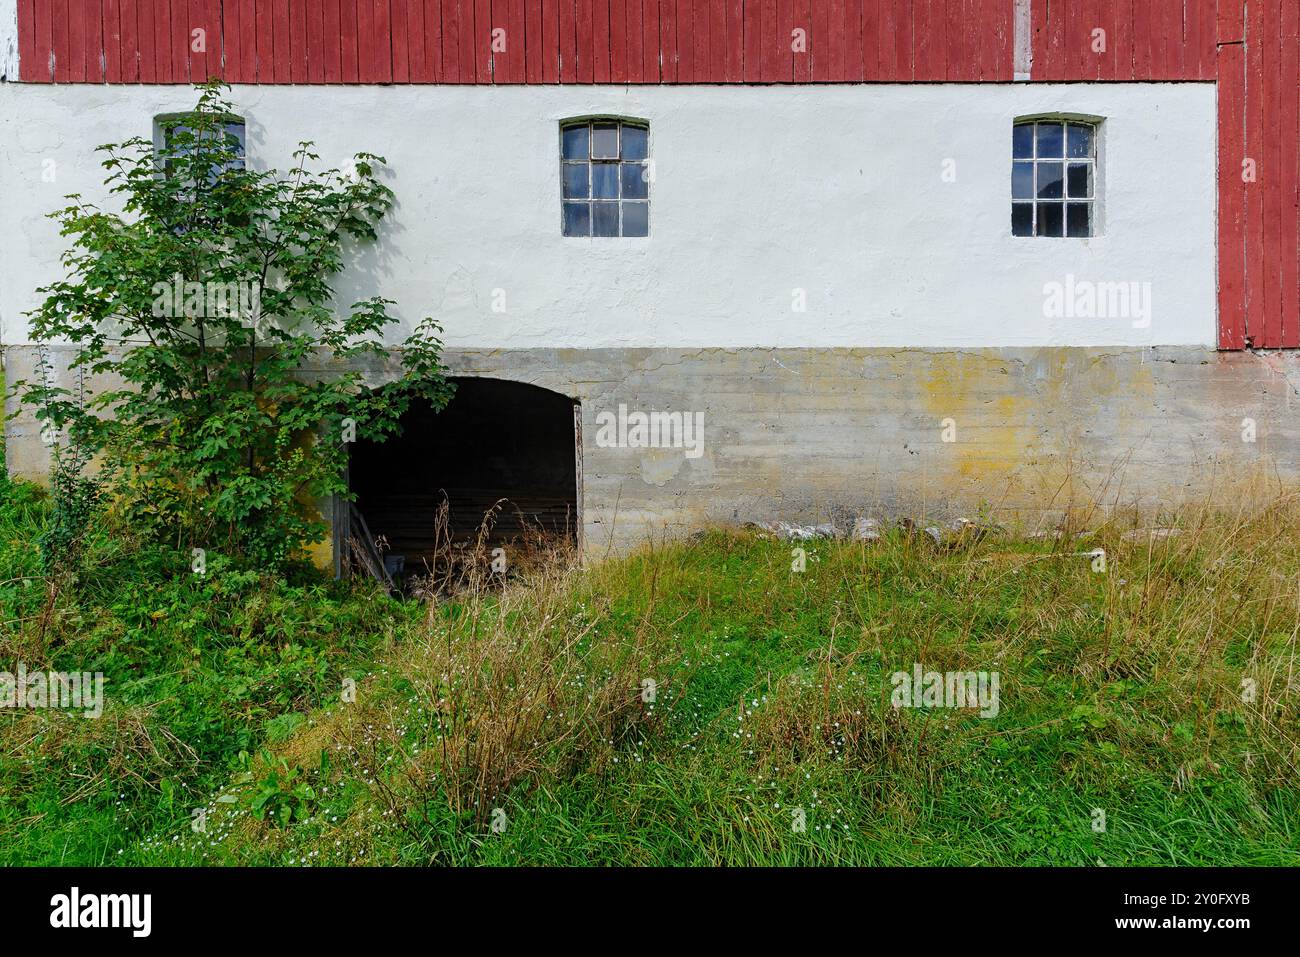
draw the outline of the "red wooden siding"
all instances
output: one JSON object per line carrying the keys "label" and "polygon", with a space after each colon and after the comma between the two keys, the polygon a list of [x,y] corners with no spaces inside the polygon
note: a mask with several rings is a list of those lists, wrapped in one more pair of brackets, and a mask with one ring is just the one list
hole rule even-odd
{"label": "red wooden siding", "polygon": [[[17,0],[21,79],[31,82],[194,83],[216,76],[233,83],[810,83],[931,81],[1002,82],[1013,80],[1017,0]],[[1033,81],[1218,81],[1219,343],[1222,349],[1300,347],[1300,5],[1295,0],[1023,0],[1028,4]]]}

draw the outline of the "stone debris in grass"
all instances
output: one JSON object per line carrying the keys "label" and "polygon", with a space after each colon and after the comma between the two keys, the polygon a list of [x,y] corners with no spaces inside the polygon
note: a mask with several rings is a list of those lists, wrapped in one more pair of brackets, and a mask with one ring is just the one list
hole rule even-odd
{"label": "stone debris in grass", "polygon": [[816,539],[836,539],[842,537],[842,533],[838,527],[832,523],[813,525],[805,525],[779,521],[774,522],[747,522],[745,527],[758,530],[780,540],[795,541],[804,541]]}
{"label": "stone debris in grass", "polygon": [[878,541],[881,537],[879,524],[874,518],[860,517],[855,520],[850,536],[851,540],[865,542]]}

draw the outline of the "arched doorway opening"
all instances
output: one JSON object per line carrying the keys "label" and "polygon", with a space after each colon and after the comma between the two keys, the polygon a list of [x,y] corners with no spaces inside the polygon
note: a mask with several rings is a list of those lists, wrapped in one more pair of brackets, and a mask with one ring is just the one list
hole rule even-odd
{"label": "arched doorway opening", "polygon": [[[349,484],[356,497],[351,508],[362,517],[372,538],[383,541],[390,572],[401,567],[408,576],[435,570],[438,548],[476,540],[486,515],[493,512],[486,541],[489,546],[516,544],[541,538],[577,543],[579,532],[580,443],[578,406],[574,399],[540,387],[515,381],[458,376],[455,395],[443,411],[435,413],[426,402],[415,402],[402,419],[403,432],[383,442],[358,441],[351,449]],[[440,538],[439,510],[446,503],[448,520]]]}

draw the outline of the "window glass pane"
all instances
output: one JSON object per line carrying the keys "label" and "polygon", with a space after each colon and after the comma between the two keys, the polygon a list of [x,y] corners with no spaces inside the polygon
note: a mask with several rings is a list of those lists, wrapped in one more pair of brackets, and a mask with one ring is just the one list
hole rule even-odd
{"label": "window glass pane", "polygon": [[623,235],[630,237],[644,237],[648,235],[648,202],[624,202],[622,206],[623,220]]}
{"label": "window glass pane", "polygon": [[1068,203],[1067,208],[1067,235],[1071,237],[1086,237],[1090,235],[1089,225],[1091,204],[1083,203]]}
{"label": "window glass pane", "polygon": [[1033,203],[1012,203],[1012,236],[1032,236]]}
{"label": "window glass pane", "polygon": [[1091,164],[1079,163],[1073,163],[1068,166],[1068,180],[1067,184],[1068,196],[1074,198],[1090,198],[1091,194],[1090,173]]}
{"label": "window glass pane", "polygon": [[645,178],[646,168],[639,164],[626,164],[621,166],[622,198],[642,199],[647,197],[647,183]]}
{"label": "window glass pane", "polygon": [[1059,237],[1063,236],[1063,203],[1037,203],[1038,236]]}
{"label": "window glass pane", "polygon": [[568,198],[586,198],[588,194],[588,175],[589,165],[584,164],[563,164],[563,197]]}
{"label": "window glass pane", "polygon": [[562,154],[565,159],[577,159],[584,160],[588,159],[588,129],[587,125],[564,127],[562,139]]}
{"label": "window glass pane", "polygon": [[614,199],[618,198],[618,165],[610,163],[592,164],[592,194],[594,198],[605,198]]}
{"label": "window glass pane", "polygon": [[593,124],[591,158],[601,158],[618,159],[618,128],[617,124]]}
{"label": "window glass pane", "polygon": [[1054,158],[1063,156],[1064,139],[1063,125],[1059,123],[1038,123],[1037,128],[1037,154],[1038,158],[1049,157]]}
{"label": "window glass pane", "polygon": [[1037,166],[1037,189],[1036,194],[1038,198],[1061,198],[1063,194],[1063,163],[1045,163],[1039,162]]}
{"label": "window glass pane", "polygon": [[1071,123],[1068,127],[1068,156],[1074,158],[1087,158],[1092,156],[1093,129],[1089,126]]}
{"label": "window glass pane", "polygon": [[1033,139],[1034,129],[1033,124],[1022,124],[1013,127],[1013,158],[1033,158]]}
{"label": "window glass pane", "polygon": [[625,126],[622,129],[622,160],[641,160],[648,157],[648,131],[644,128]]}
{"label": "window glass pane", "polygon": [[1034,186],[1033,182],[1034,166],[1033,162],[1014,162],[1013,167],[1013,198],[1033,199],[1034,195]]}
{"label": "window glass pane", "polygon": [[586,236],[590,234],[590,203],[563,203],[563,236]]}
{"label": "window glass pane", "polygon": [[613,237],[619,235],[618,222],[618,202],[598,202],[592,204],[593,210],[593,235],[601,237]]}

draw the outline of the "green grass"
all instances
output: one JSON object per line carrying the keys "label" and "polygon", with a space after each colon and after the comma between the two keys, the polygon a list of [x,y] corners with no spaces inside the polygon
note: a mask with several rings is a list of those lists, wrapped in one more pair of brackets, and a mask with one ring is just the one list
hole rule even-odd
{"label": "green grass", "polygon": [[[1153,543],[1124,541],[1112,524],[1060,543],[999,538],[945,551],[896,533],[875,544],[807,543],[807,571],[791,572],[791,544],[726,532],[574,571],[552,562],[502,590],[472,590],[423,606],[300,576],[287,584],[213,566],[205,579],[185,574],[185,558],[101,532],[75,580],[1,584],[0,662],[106,672],[110,702],[103,720],[28,711],[0,717],[0,863],[246,864],[865,865],[1297,865],[1300,861],[1296,687],[1300,510],[1291,500],[1253,517],[1183,514],[1184,535]],[[969,710],[892,708],[889,675],[917,663],[935,671],[998,671],[1001,710],[988,720]],[[39,574],[33,545],[45,504],[28,485],[0,484],[0,581]],[[1097,575],[1077,552],[1106,548],[1108,572]],[[355,703],[339,700],[344,677],[358,680]],[[189,827],[197,807],[207,809],[205,833]],[[645,678],[657,682],[654,705],[641,700]],[[1094,808],[1106,812],[1105,832],[1094,831]],[[1242,679],[1254,681],[1255,698],[1243,701]],[[802,809],[806,831],[793,829],[793,809]]]}

